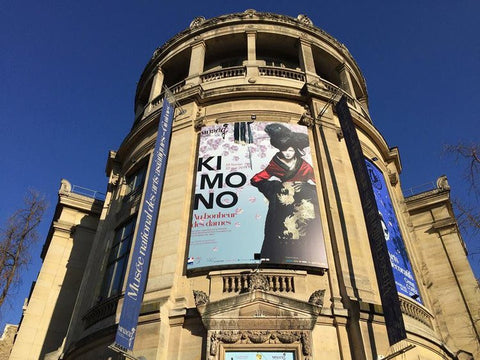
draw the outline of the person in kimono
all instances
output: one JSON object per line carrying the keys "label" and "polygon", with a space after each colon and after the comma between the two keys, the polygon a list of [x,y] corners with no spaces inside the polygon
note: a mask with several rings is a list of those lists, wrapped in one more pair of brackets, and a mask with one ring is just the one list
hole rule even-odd
{"label": "person in kimono", "polygon": [[309,146],[308,135],[303,133],[292,131],[283,124],[273,123],[265,126],[265,132],[270,136],[270,144],[278,150],[269,163],[266,168],[254,175],[251,179],[251,184],[257,188],[265,197],[269,203],[264,230],[264,239],[261,251],[261,258],[271,264],[299,264],[317,266],[319,261],[315,245],[322,235],[320,220],[318,214],[318,204],[313,167],[302,158],[305,154],[304,149]]}

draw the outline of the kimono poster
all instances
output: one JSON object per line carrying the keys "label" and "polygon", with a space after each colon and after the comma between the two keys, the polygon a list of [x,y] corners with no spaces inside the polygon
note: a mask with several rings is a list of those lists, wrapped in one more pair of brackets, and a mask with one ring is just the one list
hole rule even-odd
{"label": "kimono poster", "polygon": [[372,185],[377,205],[380,215],[385,238],[396,285],[397,291],[409,297],[413,297],[417,302],[422,303],[419,294],[418,288],[403,240],[393,206],[382,172],[368,160],[365,160],[368,172]]}
{"label": "kimono poster", "polygon": [[327,267],[323,234],[320,221],[318,201],[306,126],[261,122],[238,122],[204,127],[201,131],[197,163],[196,186],[193,201],[193,209],[187,269],[257,264],[277,264],[323,268]]}

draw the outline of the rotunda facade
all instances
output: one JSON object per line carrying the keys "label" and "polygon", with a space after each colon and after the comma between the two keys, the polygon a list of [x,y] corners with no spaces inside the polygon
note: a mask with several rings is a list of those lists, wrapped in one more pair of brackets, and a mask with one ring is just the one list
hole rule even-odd
{"label": "rotunda facade", "polygon": [[[449,186],[443,177],[432,191],[405,199],[400,186],[401,164],[398,149],[390,147],[370,119],[365,79],[346,46],[314,25],[306,15],[291,17],[248,10],[211,19],[197,17],[188,27],[157,49],[143,71],[137,86],[133,127],[116,152],[111,150],[106,169],[109,182],[105,200],[63,344],[47,356],[65,359],[113,359],[122,357],[109,348],[121,326],[127,296],[139,302],[131,350],[116,346],[134,358],[227,360],[248,359],[374,359],[400,357],[415,359],[440,359],[467,358],[478,351],[478,301],[468,280],[455,278],[455,266],[470,269],[460,250],[463,246],[448,198]],[[157,136],[162,131],[162,110],[171,105],[172,112],[171,138]],[[375,200],[374,228],[366,214],[368,199]],[[158,218],[147,213],[151,203],[161,196]],[[169,152],[157,156],[153,148],[160,143]],[[394,286],[394,302],[389,304],[388,286]],[[155,160],[165,163],[165,172],[156,169]],[[151,256],[147,253],[147,237],[152,235]],[[146,282],[143,298],[140,282],[142,275]],[[155,195],[149,198],[149,178]],[[391,270],[388,275],[381,269],[386,263]],[[371,239],[378,238],[380,225],[382,244]],[[359,171],[370,180],[367,186]],[[134,252],[136,245],[143,257]],[[452,289],[443,297],[444,288]]]}

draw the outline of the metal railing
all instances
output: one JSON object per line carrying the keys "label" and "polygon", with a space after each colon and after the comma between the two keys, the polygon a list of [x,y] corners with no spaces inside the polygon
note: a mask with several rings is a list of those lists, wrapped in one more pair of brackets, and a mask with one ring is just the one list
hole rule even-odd
{"label": "metal railing", "polygon": [[111,297],[100,302],[87,311],[87,313],[81,318],[84,322],[86,329],[101,320],[113,315],[116,313],[118,302],[122,295],[117,295],[112,297]]}
{"label": "metal railing", "polygon": [[97,200],[101,200],[104,201],[105,199],[105,193],[83,187],[76,185],[72,185],[72,187],[71,192],[80,195],[92,198]]}
{"label": "metal railing", "polygon": [[418,194],[436,189],[437,187],[436,183],[433,181],[431,181],[426,183],[415,186],[404,190],[404,197],[408,197],[413,196]]}

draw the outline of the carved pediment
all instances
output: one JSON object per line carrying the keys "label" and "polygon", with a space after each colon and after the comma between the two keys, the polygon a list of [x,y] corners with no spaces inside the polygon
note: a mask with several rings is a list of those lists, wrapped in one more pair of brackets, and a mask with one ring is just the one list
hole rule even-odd
{"label": "carved pediment", "polygon": [[213,302],[196,305],[201,316],[203,324],[207,330],[243,330],[260,329],[283,330],[311,330],[314,326],[321,309],[321,306],[269,293],[262,290],[256,290],[251,292]]}

